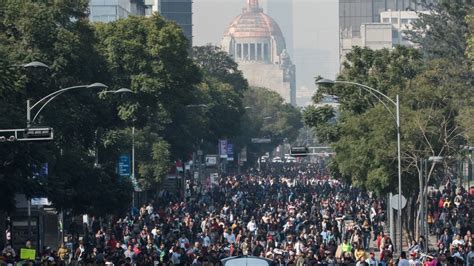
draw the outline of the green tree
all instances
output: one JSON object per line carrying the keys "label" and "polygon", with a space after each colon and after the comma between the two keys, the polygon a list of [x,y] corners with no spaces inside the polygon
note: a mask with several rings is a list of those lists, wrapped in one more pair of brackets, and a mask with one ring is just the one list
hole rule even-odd
{"label": "green tree", "polygon": [[126,87],[131,89],[136,93],[129,96],[127,101],[120,103],[119,115],[125,122],[126,129],[119,127],[104,133],[103,143],[107,146],[111,156],[116,158],[118,152],[130,152],[131,146],[131,125],[136,127],[136,158],[139,181],[147,188],[159,182],[162,176],[167,173],[170,160],[174,158],[183,158],[190,150],[190,140],[193,132],[186,122],[186,105],[195,103],[200,92],[197,86],[201,80],[200,70],[187,55],[188,43],[180,28],[174,24],[166,22],[163,18],[156,14],[149,18],[139,17],[134,17],[105,24],[99,23],[95,25],[97,38],[99,39],[98,49],[105,55],[111,82],[115,87]]}
{"label": "green tree", "polygon": [[466,20],[466,16],[472,11],[473,5],[472,1],[456,0],[440,0],[429,6],[429,13],[419,13],[420,19],[413,23],[413,29],[406,32],[411,41],[420,45],[423,52],[429,59],[443,58],[456,61],[458,63],[465,63],[465,59],[464,55],[466,50],[467,44],[466,39],[468,32],[468,26]]}
{"label": "green tree", "polygon": [[[285,141],[290,143],[295,140],[298,135],[299,129],[303,126],[301,114],[300,110],[290,104],[284,102],[283,98],[277,93],[265,88],[252,87],[244,93],[244,103],[246,110],[246,114],[243,118],[240,138],[240,142],[250,146],[252,151],[256,156],[260,155],[265,151],[269,151]],[[267,144],[251,144],[251,138],[271,138],[273,143]]]}
{"label": "green tree", "polygon": [[[13,1],[2,1],[1,8],[0,37],[7,53],[10,66],[36,60],[43,61],[51,65],[51,71],[47,73],[35,70],[24,71],[15,84],[15,90],[6,92],[11,96],[9,103],[11,107],[7,112],[12,114],[13,119],[3,124],[1,128],[20,128],[25,126],[23,107],[27,97],[36,100],[61,87],[67,87],[72,85],[92,83],[97,78],[96,73],[101,71],[100,58],[93,47],[94,38],[93,33],[86,19],[87,1],[44,3],[29,1],[24,1],[20,3]],[[92,97],[96,92],[83,92],[77,93],[77,97],[59,97],[53,103],[56,108],[46,107],[38,119],[38,123],[56,128],[56,144],[26,144],[16,143],[12,147],[14,156],[9,157],[6,163],[17,162],[24,162],[17,173],[10,176],[21,182],[31,175],[31,165],[43,162],[51,162],[50,169],[54,169],[61,149],[75,150],[86,157],[91,146],[94,132],[93,127],[99,120],[94,111],[101,104]],[[51,175],[53,181],[54,174],[68,179],[68,176],[53,170]],[[33,192],[20,187],[12,193],[18,191],[28,194]],[[86,103],[82,102],[84,98],[88,99]],[[51,182],[50,187],[56,185]]]}
{"label": "green tree", "polygon": [[[397,158],[395,121],[392,116],[379,101],[377,98],[356,86],[337,84],[333,86],[320,86],[313,100],[318,101],[325,94],[338,95],[340,106],[339,110],[340,115],[336,124],[334,120],[334,111],[329,107],[318,108],[310,107],[305,110],[304,117],[306,123],[316,129],[316,134],[321,141],[332,143],[336,154],[333,164],[336,173],[357,185],[373,191],[384,192],[395,186],[397,170],[394,166]],[[373,87],[390,96],[407,91],[413,90],[413,79],[420,70],[421,56],[416,50],[403,47],[399,47],[393,51],[383,50],[373,51],[369,49],[356,47],[349,53],[339,78],[343,80],[353,81]],[[389,103],[392,113],[396,110]]]}
{"label": "green tree", "polygon": [[[23,142],[0,143],[0,175],[2,190],[2,201],[0,211],[14,211],[15,205],[13,199],[14,193],[23,193],[28,196],[37,195],[44,195],[51,199],[57,209],[70,208],[76,213],[84,211],[86,206],[91,206],[90,211],[97,213],[111,213],[123,210],[124,204],[119,201],[129,201],[130,182],[122,182],[119,186],[114,171],[115,167],[99,171],[94,168],[94,157],[90,152],[95,150],[95,130],[99,125],[106,127],[119,121],[111,101],[99,99],[95,90],[76,90],[56,98],[42,112],[33,125],[51,126],[55,129],[55,142],[40,143],[36,142],[27,143]],[[101,81],[106,70],[103,58],[93,46],[97,41],[87,18],[88,0],[43,2],[33,1],[0,1],[0,43],[1,63],[0,108],[4,115],[0,119],[0,128],[22,128],[26,126],[24,106],[27,98],[35,102],[45,95],[62,88]],[[11,68],[11,66],[26,63],[32,61],[41,61],[51,66],[51,70]],[[45,163],[49,163],[49,175],[47,180],[35,179],[32,172],[33,167]],[[111,194],[101,193],[104,187],[109,187],[115,191]],[[105,202],[108,206],[100,206],[95,202]],[[86,197],[89,193],[97,195],[97,197]],[[93,182],[100,180],[100,186]]]}
{"label": "green tree", "polygon": [[203,139],[214,146],[219,139],[226,138],[231,139],[240,135],[240,122],[245,110],[243,103],[243,95],[248,89],[248,84],[238,66],[236,62],[226,53],[216,46],[207,45],[193,48],[193,58],[196,64],[200,67],[204,77],[203,83],[200,86],[201,97],[200,102],[207,104],[207,109],[198,114],[206,115],[205,120],[208,127],[208,132],[201,136],[197,135],[198,139]]}

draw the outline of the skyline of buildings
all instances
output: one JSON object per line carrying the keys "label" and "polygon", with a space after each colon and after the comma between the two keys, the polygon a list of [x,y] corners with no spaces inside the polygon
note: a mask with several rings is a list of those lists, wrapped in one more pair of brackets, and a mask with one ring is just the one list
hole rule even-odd
{"label": "skyline of buildings", "polygon": [[93,22],[102,22],[106,23],[114,21],[120,19],[125,19],[129,16],[133,15],[138,16],[145,16],[145,4],[143,0],[90,0],[89,9],[89,20]]}
{"label": "skyline of buildings", "polygon": [[193,39],[193,31],[192,6],[193,0],[158,0],[158,12],[166,19],[174,22],[178,24],[183,30],[184,34],[190,42],[190,46],[192,47]]}
{"label": "skyline of buildings", "polygon": [[[346,36],[350,35],[352,37],[360,37],[360,28],[363,23],[376,23],[381,21],[380,17],[380,13],[384,11],[410,11],[423,10],[423,6],[420,4],[420,0],[339,0],[339,27],[341,31],[345,31]],[[426,0],[428,4],[434,0]]]}
{"label": "skyline of buildings", "polygon": [[150,16],[153,12],[157,12],[163,16],[167,20],[172,21],[182,28],[184,34],[190,42],[190,46],[192,46],[193,31],[192,14],[192,0],[90,0],[89,9],[89,20],[93,22],[102,22],[106,23],[118,20],[119,19],[125,19],[129,16]]}
{"label": "skyline of buildings", "polygon": [[419,4],[418,0],[358,0],[355,2],[351,0],[340,0],[339,5],[340,12],[339,16],[340,20],[340,52],[339,52],[341,67],[347,54],[351,51],[353,46],[365,47],[376,50],[381,49],[393,49],[398,45],[411,46],[415,46],[406,37],[404,31],[411,28],[411,23],[420,18],[417,12],[424,12],[425,6]]}
{"label": "skyline of buildings", "polygon": [[[412,45],[404,37],[402,32],[417,16],[415,12],[405,10],[422,10],[417,0],[266,0],[260,0],[260,5],[278,24],[283,34],[287,53],[296,67],[296,96],[298,103],[307,102],[308,90],[316,89],[313,78],[319,75],[330,78],[335,78],[345,54],[355,45],[375,49],[392,48],[399,44],[406,45]],[[241,13],[243,0],[228,0],[224,2],[216,0],[162,0],[91,0],[90,17],[91,21],[98,21],[107,22],[133,15],[150,15],[154,12],[158,12],[168,20],[176,22],[194,45],[202,45],[210,43],[214,45],[220,45],[220,37],[228,26],[228,22],[237,14]],[[301,98],[298,92],[301,88],[307,92],[301,91]],[[390,17],[383,17],[383,14],[390,14]],[[193,25],[196,18],[197,24]],[[322,22],[327,20],[328,24]],[[197,34],[193,36],[195,30]]]}

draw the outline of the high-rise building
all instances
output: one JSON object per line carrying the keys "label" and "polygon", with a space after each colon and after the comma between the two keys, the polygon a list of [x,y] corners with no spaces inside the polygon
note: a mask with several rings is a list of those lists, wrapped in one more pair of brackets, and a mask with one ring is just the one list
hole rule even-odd
{"label": "high-rise building", "polygon": [[279,25],[282,32],[285,37],[286,45],[286,49],[292,58],[294,57],[293,42],[293,24],[294,26],[293,19],[293,4],[294,0],[264,0],[262,6],[268,15],[274,19]]}
{"label": "high-rise building", "polygon": [[[421,4],[421,0],[339,0],[339,17],[340,39],[340,62],[344,61],[345,55],[355,46],[368,47],[372,49],[392,48],[397,45],[413,45],[405,39],[402,32],[408,28],[410,23],[419,18],[415,11],[423,11],[425,6]],[[436,0],[423,0],[428,4]]]}
{"label": "high-rise building", "polygon": [[369,23],[380,22],[380,13],[387,10],[395,11],[422,10],[423,6],[420,4],[420,0],[339,0],[339,17],[340,29],[346,36],[359,37],[360,35],[360,28],[362,24]]}
{"label": "high-rise building", "polygon": [[193,35],[192,30],[193,25],[192,22],[192,0],[159,0],[158,8],[158,12],[166,19],[174,22],[178,24],[182,29],[185,35],[192,45],[192,39]]}
{"label": "high-rise building", "polygon": [[139,16],[143,16],[145,13],[145,5],[144,0],[91,0],[89,6],[90,9],[89,20],[93,22],[109,22],[117,20],[122,18],[126,18],[131,15]]}
{"label": "high-rise building", "polygon": [[292,63],[291,58],[286,49],[285,39],[278,24],[260,8],[258,0],[247,0],[247,6],[243,10],[242,14],[236,17],[230,24],[224,35],[221,45],[223,50],[227,52],[238,64],[240,69],[251,86],[267,88],[280,94],[287,103],[296,104],[295,65]]}

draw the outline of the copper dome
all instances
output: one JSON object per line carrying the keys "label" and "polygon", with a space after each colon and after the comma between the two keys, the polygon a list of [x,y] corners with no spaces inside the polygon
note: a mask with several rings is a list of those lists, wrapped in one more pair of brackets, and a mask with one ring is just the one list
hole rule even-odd
{"label": "copper dome", "polygon": [[277,23],[269,16],[264,13],[262,9],[258,5],[258,0],[247,0],[247,7],[243,11],[243,13],[235,18],[230,24],[224,36],[230,36],[236,38],[242,38],[249,37],[258,38],[265,37],[263,38],[274,36],[283,37],[281,30]]}

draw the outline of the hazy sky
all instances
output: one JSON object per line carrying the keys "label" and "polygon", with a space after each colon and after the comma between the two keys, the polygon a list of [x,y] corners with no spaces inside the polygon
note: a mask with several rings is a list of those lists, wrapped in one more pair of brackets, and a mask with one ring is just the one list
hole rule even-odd
{"label": "hazy sky", "polygon": [[[296,65],[297,73],[297,88],[302,87],[314,88],[314,84],[313,77],[319,75],[334,78],[338,69],[338,55],[339,51],[338,28],[338,9],[337,0],[293,0],[293,38],[294,56],[293,61]],[[247,0],[194,0],[193,9],[193,33],[194,37],[193,42],[194,45],[203,45],[208,43],[219,45],[225,31],[232,19],[241,14]],[[261,0],[261,6],[265,9],[265,1],[284,1],[282,0]]]}

